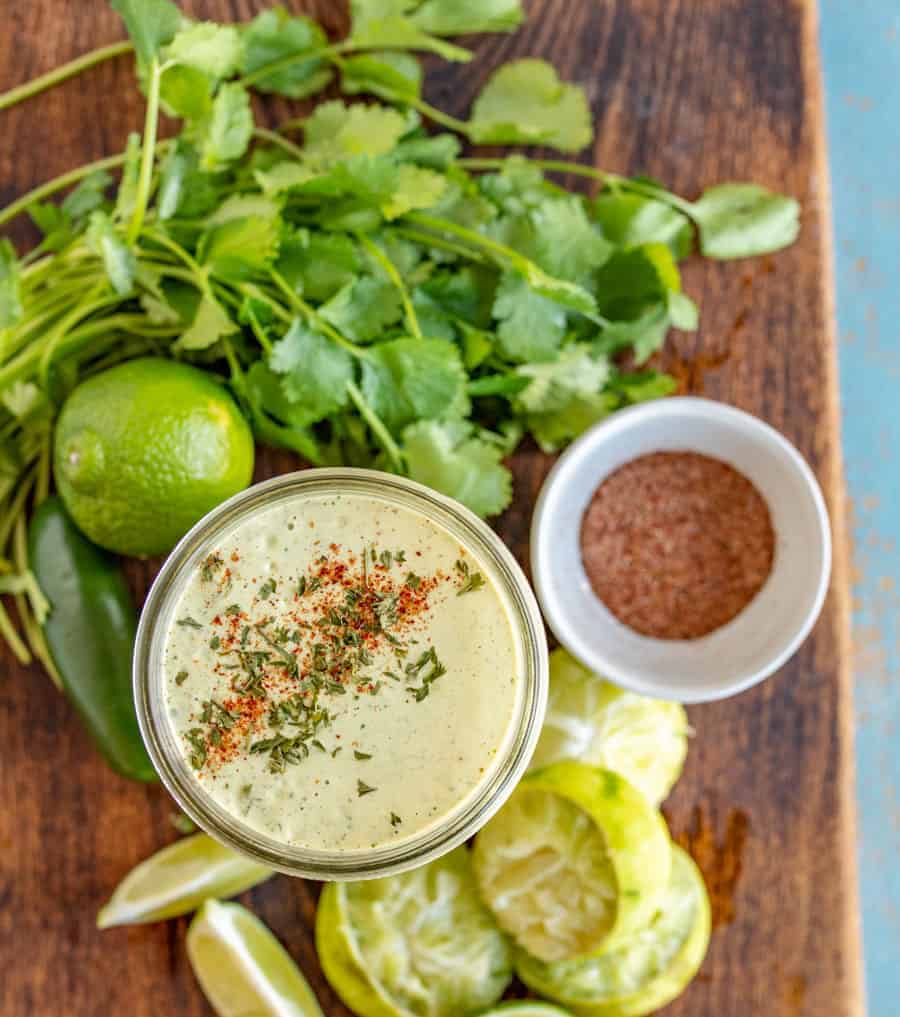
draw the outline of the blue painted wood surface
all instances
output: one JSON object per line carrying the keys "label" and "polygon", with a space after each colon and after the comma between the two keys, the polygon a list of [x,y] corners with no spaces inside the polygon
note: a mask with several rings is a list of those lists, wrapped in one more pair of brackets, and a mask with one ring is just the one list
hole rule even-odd
{"label": "blue painted wood surface", "polygon": [[821,0],[821,28],[834,208],[843,434],[854,547],[854,621],[857,776],[859,811],[859,852],[866,977],[870,1017],[896,1017],[900,1012],[900,670],[900,4],[895,0]]}

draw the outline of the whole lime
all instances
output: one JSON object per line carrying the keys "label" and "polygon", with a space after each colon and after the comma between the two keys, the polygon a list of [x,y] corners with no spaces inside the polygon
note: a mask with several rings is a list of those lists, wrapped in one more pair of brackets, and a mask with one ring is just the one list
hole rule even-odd
{"label": "whole lime", "polygon": [[254,465],[254,445],[250,429],[227,390],[210,375],[194,367],[161,358],[148,357],[122,363],[84,381],[67,398],[57,422],[54,444],[54,474],[57,488],[73,520],[88,537],[101,546],[125,555],[146,556],[168,552],[192,525],[216,505],[249,485]]}

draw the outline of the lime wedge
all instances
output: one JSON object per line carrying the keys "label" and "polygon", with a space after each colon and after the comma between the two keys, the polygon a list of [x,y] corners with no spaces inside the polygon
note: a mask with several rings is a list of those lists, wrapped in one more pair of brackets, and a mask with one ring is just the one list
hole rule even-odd
{"label": "lime wedge", "polygon": [[316,919],[316,943],[321,965],[330,984],[348,1007],[361,1017],[458,1017],[478,1013],[496,1003],[511,979],[511,948],[478,896],[467,848],[461,847],[424,867],[397,876],[352,883],[327,884],[321,896]]}
{"label": "lime wedge", "polygon": [[683,991],[699,969],[706,952],[710,935],[710,905],[702,877],[689,855],[674,845],[671,881],[662,907],[650,925],[637,933],[619,949],[590,958],[546,964],[521,951],[517,952],[516,967],[519,977],[534,991],[559,1002],[581,1017],[642,1017],[666,1005]]}
{"label": "lime wedge", "polygon": [[480,1015],[480,1017],[571,1017],[569,1011],[563,1010],[554,1005],[533,1001],[525,1001],[521,1002],[511,1002],[503,1004]]}
{"label": "lime wedge", "polygon": [[203,833],[181,839],[156,853],[132,870],[117,887],[109,901],[99,912],[97,922],[98,928],[158,921],[194,911],[209,897],[230,897],[245,891],[273,875],[272,871],[248,860]]}
{"label": "lime wedge", "polygon": [[566,758],[575,759],[619,773],[657,805],[666,797],[681,773],[686,755],[689,728],[686,714],[681,704],[654,699],[625,691],[587,670],[566,651],[560,648],[550,654],[550,682],[547,715],[530,768],[536,769]]}
{"label": "lime wedge", "polygon": [[187,935],[186,946],[194,972],[208,1000],[219,1017],[324,1017],[312,990],[291,957],[265,925],[242,905],[207,900],[193,919]]}
{"label": "lime wedge", "polygon": [[668,886],[671,863],[670,839],[664,821],[646,798],[618,774],[573,761],[562,761],[528,775],[493,820],[477,836],[474,851],[475,872],[482,895],[501,925],[524,949],[544,961],[566,960],[607,949],[650,921]]}

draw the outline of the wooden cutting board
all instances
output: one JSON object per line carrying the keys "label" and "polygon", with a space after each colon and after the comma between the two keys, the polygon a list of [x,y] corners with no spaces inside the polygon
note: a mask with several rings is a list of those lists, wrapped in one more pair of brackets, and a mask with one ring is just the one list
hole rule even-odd
{"label": "wooden cutting board", "polygon": [[[468,68],[440,66],[429,77],[429,100],[462,115],[490,69],[515,56],[541,55],[588,89],[596,121],[595,163],[617,172],[648,172],[689,197],[718,180],[749,179],[786,191],[802,201],[805,225],[798,245],[774,257],[745,263],[688,265],[685,288],[701,304],[701,331],[671,336],[665,362],[691,390],[758,414],[786,434],[811,461],[826,493],[838,548],[832,592],[813,637],[775,679],[735,699],[690,710],[695,735],[684,777],[666,807],[675,836],[697,857],[712,892],[715,928],[708,957],[696,983],[665,1012],[673,1017],[856,1017],[862,1013],[856,885],[847,577],[833,323],[828,192],[814,2],[795,0],[533,0],[528,24],[515,35],[474,39],[477,58]],[[210,1013],[193,979],[183,949],[186,921],[98,933],[93,916],[121,877],[135,864],[174,838],[172,805],[163,790],[130,785],[104,769],[68,706],[37,667],[25,671],[5,656],[0,689],[0,954],[0,1011],[5,1017],[184,1016]],[[142,107],[127,57],[0,116],[0,199],[3,205],[28,188],[75,165],[122,149],[128,131],[141,129]],[[6,89],[123,33],[102,0],[33,0],[8,6],[0,47],[0,88]],[[246,896],[301,963],[330,1017],[347,1015],[319,973],[312,938],[316,888],[281,876]],[[531,450],[514,457],[516,502],[497,526],[525,565],[531,508],[550,459]],[[264,6],[259,0],[198,0],[184,4],[190,14],[224,20],[250,17]],[[342,4],[318,0],[318,13],[334,32],[343,30]],[[290,457],[265,456],[261,475],[291,468]],[[135,591],[142,596],[153,569],[134,570]],[[285,116],[287,104],[270,103],[272,122]]]}

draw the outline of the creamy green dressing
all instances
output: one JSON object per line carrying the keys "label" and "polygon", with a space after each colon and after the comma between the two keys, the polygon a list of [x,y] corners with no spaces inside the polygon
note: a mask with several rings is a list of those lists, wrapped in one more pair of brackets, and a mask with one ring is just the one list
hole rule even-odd
{"label": "creamy green dressing", "polygon": [[224,535],[177,597],[164,647],[164,686],[168,720],[197,782],[222,808],[253,828],[293,847],[349,852],[395,843],[424,831],[460,808],[488,781],[512,731],[522,689],[523,667],[507,604],[486,566],[457,538],[419,512],[368,495],[346,494],[291,498],[255,512]]}

